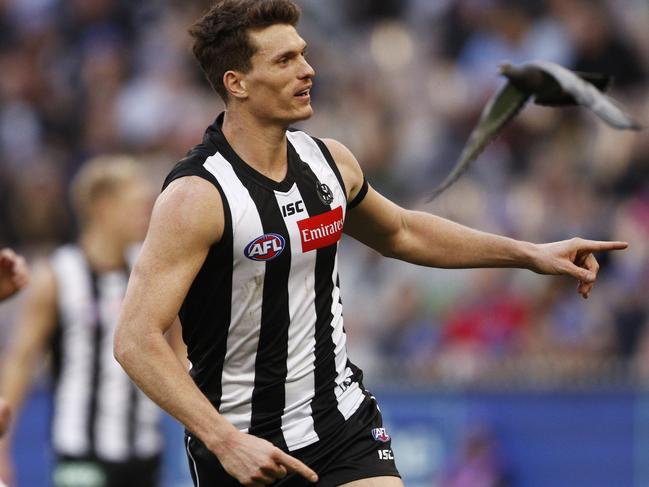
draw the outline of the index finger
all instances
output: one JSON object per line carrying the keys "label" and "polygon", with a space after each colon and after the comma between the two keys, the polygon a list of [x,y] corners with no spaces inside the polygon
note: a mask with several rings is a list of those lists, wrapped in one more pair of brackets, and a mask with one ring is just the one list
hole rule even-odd
{"label": "index finger", "polygon": [[283,465],[291,472],[297,473],[311,482],[314,483],[318,481],[318,475],[311,469],[306,465],[299,460],[287,454],[280,450],[278,450],[277,458],[277,462],[281,465]]}
{"label": "index finger", "polygon": [[601,251],[622,250],[628,248],[628,243],[623,241],[604,241],[584,240],[579,243],[580,250],[595,251]]}

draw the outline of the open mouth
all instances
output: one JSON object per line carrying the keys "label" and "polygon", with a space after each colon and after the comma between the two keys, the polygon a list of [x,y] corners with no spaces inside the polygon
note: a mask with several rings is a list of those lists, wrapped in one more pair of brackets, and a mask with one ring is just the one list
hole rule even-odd
{"label": "open mouth", "polygon": [[310,96],[310,89],[306,89],[302,91],[297,93],[295,96],[302,98],[306,98]]}

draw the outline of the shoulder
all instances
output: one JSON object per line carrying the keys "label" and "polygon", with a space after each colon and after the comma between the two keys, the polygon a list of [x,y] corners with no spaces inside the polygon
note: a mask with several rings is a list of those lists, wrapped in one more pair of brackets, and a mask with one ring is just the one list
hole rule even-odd
{"label": "shoulder", "polygon": [[348,191],[348,200],[353,200],[362,188],[364,181],[364,175],[359,163],[353,153],[342,143],[334,139],[324,138],[322,141],[330,152],[342,176]]}
{"label": "shoulder", "polygon": [[164,227],[166,232],[172,234],[183,237],[189,237],[194,236],[215,242],[219,240],[223,232],[224,222],[224,204],[220,193],[214,184],[202,177],[195,175],[186,175],[173,180],[166,186],[156,201],[152,215],[151,226],[159,225]]}
{"label": "shoulder", "polygon": [[214,176],[204,167],[207,160],[218,152],[215,147],[203,143],[198,145],[188,152],[186,156],[176,163],[165,179],[163,186],[163,190],[174,181],[185,176],[197,176],[209,181],[214,185],[218,184]]}

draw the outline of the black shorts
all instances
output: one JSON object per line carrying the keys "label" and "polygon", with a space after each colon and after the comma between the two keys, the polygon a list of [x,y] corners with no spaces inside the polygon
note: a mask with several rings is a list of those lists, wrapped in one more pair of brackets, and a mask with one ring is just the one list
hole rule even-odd
{"label": "black shorts", "polygon": [[[288,453],[302,461],[319,475],[319,483],[312,484],[299,475],[293,474],[272,484],[278,487],[311,487],[315,485],[322,487],[335,486],[366,478],[385,476],[400,476],[395,464],[390,438],[383,427],[382,417],[374,399],[368,397],[337,434],[306,447]],[[195,487],[233,487],[241,485],[224,470],[216,456],[209,451],[199,439],[186,436],[186,444],[191,475]]]}
{"label": "black shorts", "polygon": [[123,462],[111,462],[103,461],[92,458],[85,458],[61,456],[56,461],[53,473],[53,487],[158,487],[160,475],[160,456],[147,459],[136,459]]}

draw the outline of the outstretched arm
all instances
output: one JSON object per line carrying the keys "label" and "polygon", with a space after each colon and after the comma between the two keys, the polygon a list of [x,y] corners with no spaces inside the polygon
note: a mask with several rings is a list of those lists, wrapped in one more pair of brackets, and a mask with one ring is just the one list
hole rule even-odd
{"label": "outstretched arm", "polygon": [[114,351],[116,358],[129,375],[148,396],[200,438],[207,447],[217,456],[227,471],[245,485],[259,485],[269,483],[286,475],[288,471],[296,472],[312,481],[318,480],[315,473],[296,459],[286,454],[265,440],[240,432],[223,418],[194,383],[163,335],[171,327],[188,290],[205,259],[210,247],[220,239],[223,231],[224,211],[218,191],[208,182],[198,177],[192,176],[176,180],[161,194],[154,208],[148,233],[132,273],[115,336]]}
{"label": "outstretched arm", "polygon": [[[627,247],[626,242],[602,242],[574,238],[569,240],[544,244],[534,244],[476,230],[428,213],[407,210],[386,199],[370,187],[366,196],[360,204],[348,213],[345,225],[345,232],[386,256],[425,266],[447,268],[510,267],[525,268],[541,274],[566,274],[574,277],[579,281],[578,292],[587,298],[596,279],[599,266],[592,252],[622,249]],[[359,187],[362,176],[358,163],[350,151],[340,144],[329,140],[327,144],[341,170],[347,186],[354,188]]]}

